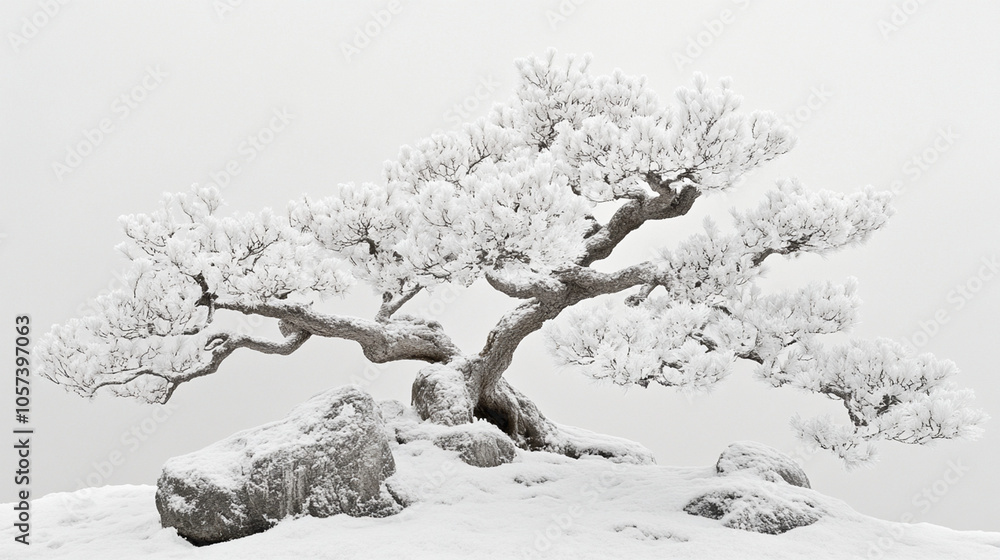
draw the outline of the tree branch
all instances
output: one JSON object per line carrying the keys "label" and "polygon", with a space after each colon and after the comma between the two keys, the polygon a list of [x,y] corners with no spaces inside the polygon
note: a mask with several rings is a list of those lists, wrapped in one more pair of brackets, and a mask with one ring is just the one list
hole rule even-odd
{"label": "tree branch", "polygon": [[529,278],[515,279],[493,270],[486,270],[485,277],[490,286],[502,293],[516,299],[546,298],[551,297],[561,289],[562,285],[556,280],[549,276],[534,274]]}
{"label": "tree branch", "polygon": [[616,293],[636,286],[650,284],[667,285],[667,281],[660,276],[655,265],[647,261],[610,273],[599,272],[583,266],[573,266],[555,272],[554,276],[563,284],[562,289],[548,298],[531,298],[503,316],[487,337],[487,342],[477,357],[484,372],[483,385],[490,386],[496,383],[510,364],[515,350],[522,340],[533,332],[541,328],[546,321],[554,318],[565,309],[581,301],[602,295]]}
{"label": "tree branch", "polygon": [[[685,178],[666,183],[656,183],[650,180],[651,187],[658,193],[657,197],[630,200],[618,209],[609,221],[594,234],[588,237],[584,254],[577,262],[582,266],[588,266],[594,262],[608,257],[616,246],[630,233],[647,221],[667,219],[684,215],[688,212],[701,192]],[[676,182],[686,183],[678,190],[670,186]]]}
{"label": "tree branch", "polygon": [[612,273],[606,273],[594,270],[588,267],[574,266],[555,271],[555,276],[566,285],[585,293],[584,299],[610,293],[614,293],[642,284],[666,285],[669,281],[659,273],[656,265],[649,261],[633,265]]}
{"label": "tree branch", "polygon": [[383,297],[383,302],[376,316],[376,320],[382,322],[388,321],[394,313],[400,309],[403,305],[415,296],[422,290],[422,286],[416,286],[410,290],[394,295],[388,292]]}
{"label": "tree branch", "polygon": [[784,247],[778,249],[770,248],[760,252],[755,255],[752,260],[752,266],[755,267],[760,266],[766,258],[774,254],[787,255],[800,251],[807,241],[797,240],[795,241],[791,241]]}
{"label": "tree branch", "polygon": [[625,304],[631,307],[637,306],[647,299],[652,292],[657,286],[657,284],[646,284],[641,287],[639,292],[626,298]]}
{"label": "tree branch", "polygon": [[251,305],[221,301],[216,304],[218,308],[279,319],[291,328],[308,332],[318,336],[351,340],[360,343],[365,357],[375,363],[383,363],[400,360],[419,360],[434,363],[446,363],[462,354],[459,349],[444,332],[439,324],[409,317],[378,321],[359,318],[330,315],[318,312],[306,305],[294,303],[280,302]]}
{"label": "tree branch", "polygon": [[298,331],[288,334],[283,341],[274,341],[243,335],[235,335],[225,332],[216,334],[206,343],[205,350],[211,352],[211,357],[208,361],[193,369],[180,373],[159,371],[151,367],[139,368],[111,373],[112,378],[103,380],[88,387],[86,393],[90,397],[102,387],[125,385],[143,376],[150,376],[162,379],[166,382],[166,390],[157,402],[165,403],[169,400],[179,384],[214,373],[226,358],[239,348],[246,348],[268,354],[288,355],[298,349],[310,338],[311,334],[304,331]]}

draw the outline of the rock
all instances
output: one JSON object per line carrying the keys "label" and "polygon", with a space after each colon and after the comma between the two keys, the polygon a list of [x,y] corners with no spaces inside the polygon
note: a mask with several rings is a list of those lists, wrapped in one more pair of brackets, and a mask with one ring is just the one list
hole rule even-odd
{"label": "rock", "polygon": [[587,456],[596,456],[603,457],[617,463],[646,464],[656,464],[655,457],[651,451],[639,443],[623,438],[594,432],[583,428],[558,424],[554,424],[557,430],[547,437],[547,450],[563,454],[572,458],[579,458]]}
{"label": "rock", "polygon": [[516,448],[512,440],[497,427],[485,421],[476,422],[452,427],[434,438],[433,442],[436,446],[446,450],[458,451],[460,459],[470,465],[478,467],[492,467],[511,462],[516,457]]}
{"label": "rock", "polygon": [[385,423],[389,423],[395,419],[404,417],[411,410],[405,404],[397,400],[386,400],[384,401],[379,401],[378,406],[381,417]]}
{"label": "rock", "polygon": [[743,441],[730,444],[721,454],[716,464],[716,471],[721,475],[727,475],[737,472],[743,472],[771,482],[785,482],[792,485],[810,489],[810,483],[805,473],[797,463],[788,456],[773,448],[753,441]]}
{"label": "rock", "polygon": [[768,488],[758,483],[758,487],[735,487],[716,490],[694,498],[683,508],[686,513],[714,519],[720,519],[726,527],[767,534],[780,534],[797,527],[809,525],[821,518],[823,513],[814,502],[805,496],[785,493],[778,491],[781,487]]}
{"label": "rock", "polygon": [[284,419],[238,433],[198,451],[168,460],[157,483],[156,502],[163,527],[174,527],[180,535],[199,546],[238,538],[266,530],[285,517],[308,515],[322,517],[343,513],[354,516],[387,516],[402,509],[388,492],[384,480],[395,472],[395,465],[380,414],[372,398],[357,387],[349,386],[327,391],[298,406]]}
{"label": "rock", "polygon": [[445,365],[433,364],[424,367],[418,373],[412,386],[411,393],[413,406],[422,420],[429,420],[439,425],[452,426],[471,422],[474,403],[466,388],[465,377],[460,371]]}

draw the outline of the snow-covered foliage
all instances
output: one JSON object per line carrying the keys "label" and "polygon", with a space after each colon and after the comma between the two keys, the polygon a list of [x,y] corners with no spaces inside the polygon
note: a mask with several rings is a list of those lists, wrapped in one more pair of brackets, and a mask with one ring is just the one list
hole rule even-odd
{"label": "snow-covered foliage", "polygon": [[594,205],[625,199],[659,196],[650,186],[671,182],[674,189],[690,183],[708,191],[733,185],[743,173],[788,150],[793,143],[790,134],[771,113],[756,112],[748,115],[738,111],[740,100],[725,81],[720,89],[709,88],[703,75],[696,78],[695,88],[677,90],[677,106],[663,105],[643,80],[616,72],[610,76],[592,76],[588,71],[589,59],[572,59],[564,66],[557,64],[551,52],[548,58],[519,61],[520,86],[509,103],[495,107],[489,116],[465,125],[460,131],[434,135],[412,147],[403,147],[397,160],[386,163],[386,184],[338,185],[328,198],[291,203],[290,214],[294,224],[351,263],[353,273],[382,291],[446,281],[470,284],[486,270],[527,270],[543,274],[577,262],[585,250],[587,233],[592,233]]}
{"label": "snow-covered foliage", "polygon": [[850,465],[867,461],[875,454],[870,440],[881,439],[920,444],[939,438],[975,438],[982,432],[980,426],[987,418],[985,413],[970,406],[974,396],[971,390],[956,388],[951,379],[958,371],[953,361],[936,359],[932,354],[913,355],[906,347],[891,340],[879,338],[873,341],[854,341],[827,350],[809,342],[797,344],[771,365],[771,371],[762,371],[762,376],[776,384],[786,384],[842,399],[852,423],[849,427],[838,425],[828,417],[808,419],[793,418],[793,426],[800,437],[838,454]]}
{"label": "snow-covered foliage", "polygon": [[291,296],[324,296],[341,293],[351,285],[351,276],[338,269],[338,263],[279,216],[269,211],[222,218],[216,214],[223,202],[217,189],[195,187],[188,193],[164,194],[161,208],[153,213],[122,216],[120,221],[128,240],[117,247],[132,261],[123,276],[123,286],[96,299],[90,306],[96,313],[56,326],[35,345],[41,374],[85,396],[106,385],[116,394],[161,401],[174,384],[211,361],[213,344],[218,344],[219,332],[209,333],[217,299],[248,306]]}
{"label": "snow-covered foliage", "polygon": [[950,379],[958,372],[954,364],[927,354],[915,356],[892,340],[857,341],[827,349],[820,341],[820,335],[846,331],[856,320],[859,302],[853,277],[843,284],[823,283],[766,295],[754,283],[762,275],[762,262],[771,254],[825,253],[864,241],[890,217],[889,194],[868,190],[852,194],[827,192],[807,193],[800,184],[790,181],[781,183],[758,208],[744,213],[733,211],[734,229],[726,234],[707,219],[704,234],[694,235],[673,251],[663,250],[660,266],[667,270],[664,294],[653,293],[643,300],[609,301],[574,308],[546,330],[551,351],[563,364],[577,366],[593,377],[625,385],[648,385],[651,381],[688,390],[703,390],[729,375],[739,358],[757,362],[757,377],[775,386],[791,386],[843,400],[852,425],[836,425],[831,418],[793,421],[795,432],[806,441],[838,454],[848,467],[866,463],[875,458],[874,440],[884,439],[919,444],[938,438],[970,438],[978,435],[986,414],[970,407],[972,391],[953,389]]}
{"label": "snow-covered foliage", "polygon": [[[889,193],[809,191],[795,180],[782,181],[757,208],[735,212],[729,231],[707,221],[704,232],[663,251],[661,257],[608,274],[589,267],[610,255],[621,240],[646,223],[684,216],[699,196],[735,188],[746,173],[792,148],[791,132],[771,112],[744,112],[728,80],[713,88],[701,74],[670,103],[661,102],[642,77],[591,74],[587,57],[558,62],[553,54],[517,62],[519,81],[511,99],[455,132],[432,135],[386,162],[382,182],[338,185],[321,197],[290,201],[286,218],[268,211],[228,218],[216,214],[222,202],[217,190],[195,187],[189,194],[167,195],[160,211],[121,218],[128,241],[120,247],[131,261],[126,286],[97,300],[95,314],[57,326],[36,344],[42,375],[86,396],[105,386],[115,394],[165,402],[179,384],[213,372],[237,348],[288,354],[314,335],[354,340],[372,361],[416,360],[449,366],[463,386],[480,388],[448,416],[470,421],[477,405],[501,406],[491,416],[516,418],[514,440],[541,445],[559,429],[537,413],[521,414],[531,402],[499,384],[520,340],[560,314],[547,336],[558,360],[620,384],[661,384],[689,390],[703,390],[729,375],[738,359],[757,362],[759,378],[776,386],[792,386],[843,400],[851,423],[844,427],[824,419],[795,421],[798,434],[855,464],[873,457],[872,440],[887,439],[909,443],[976,435],[985,415],[969,407],[970,393],[951,388],[955,365],[926,356],[911,356],[889,341],[857,342],[825,349],[820,336],[844,331],[857,319],[855,282],[814,284],[785,293],[765,294],[755,285],[770,255],[824,254],[863,242],[890,217]],[[479,353],[463,354],[436,322],[396,312],[419,291],[444,282],[467,286],[484,277],[494,289],[523,302],[498,322]],[[355,282],[366,284],[384,299],[372,320],[321,314],[311,305],[316,298],[343,293]],[[284,340],[270,341],[220,330],[212,321],[216,312],[256,314],[278,320]],[[634,289],[624,301],[585,301]],[[602,223],[595,217],[603,204],[613,216]]]}

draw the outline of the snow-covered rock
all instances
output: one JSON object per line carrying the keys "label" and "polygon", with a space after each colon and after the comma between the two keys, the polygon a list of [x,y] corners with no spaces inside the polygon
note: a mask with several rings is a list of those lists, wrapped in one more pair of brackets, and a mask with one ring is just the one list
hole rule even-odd
{"label": "snow-covered rock", "polygon": [[798,464],[789,456],[769,446],[754,441],[741,441],[730,444],[721,454],[716,464],[716,472],[721,475],[727,475],[738,472],[745,474],[749,474],[770,482],[785,482],[792,485],[810,489],[808,477]]}
{"label": "snow-covered rock", "polygon": [[824,515],[816,500],[789,487],[811,488],[809,481],[803,470],[788,456],[769,446],[754,441],[741,441],[729,445],[722,453],[715,466],[716,474],[733,478],[722,486],[701,494],[688,502],[684,507],[685,513],[722,521],[722,526],[761,533],[777,534],[814,523]]}
{"label": "snow-covered rock", "polygon": [[639,443],[623,438],[595,432],[579,427],[557,424],[558,431],[547,438],[547,443],[552,451],[558,452],[573,458],[592,456],[602,457],[618,463],[647,464],[656,464],[655,457],[649,449]]}
{"label": "snow-covered rock", "polygon": [[390,434],[390,438],[401,444],[424,440],[431,442],[440,449],[458,452],[458,457],[467,464],[479,467],[492,467],[511,462],[517,456],[517,449],[513,441],[496,426],[483,419],[452,426],[441,425],[430,421],[423,421],[414,410],[396,401],[384,401],[379,403],[380,408]]}
{"label": "snow-covered rock", "polygon": [[430,420],[435,423],[449,426],[471,422],[474,403],[465,387],[465,378],[461,372],[446,365],[434,364],[423,367],[418,373],[412,387],[412,402],[421,419]]}
{"label": "snow-covered rock", "polygon": [[[154,504],[154,486],[109,486],[47,495],[32,501],[31,547],[13,541],[17,529],[9,523],[0,527],[0,558],[23,560],[154,560],[313,559],[364,560],[404,558],[408,560],[465,560],[472,558],[515,560],[559,559],[590,560],[662,558],[728,560],[871,559],[888,560],[996,560],[1000,555],[1000,532],[957,531],[925,523],[893,523],[858,514],[842,502],[807,489],[757,480],[718,477],[711,466],[690,468],[613,463],[599,458],[572,459],[546,452],[521,452],[514,462],[489,469],[472,468],[425,440],[392,445],[399,471],[389,481],[412,492],[416,503],[399,514],[385,518],[344,516],[288,518],[264,533],[197,549],[169,528],[161,528]],[[729,529],[718,522],[681,511],[690,498],[738,481],[748,487],[766,486],[815,499],[828,514],[813,524],[776,535]],[[0,510],[9,512],[15,504],[3,503]]]}
{"label": "snow-covered rock", "polygon": [[[420,420],[413,410],[397,402],[382,402],[379,407],[393,436],[388,439],[398,471],[385,482],[411,506],[391,517],[289,516],[265,532],[198,549],[170,528],[162,528],[154,503],[154,486],[112,486],[48,495],[32,501],[31,547],[12,540],[18,530],[10,524],[0,527],[0,558],[24,560],[85,560],[114,558],[151,560],[260,558],[275,559],[334,558],[349,560],[403,558],[410,560],[462,560],[470,558],[606,560],[610,558],[673,558],[727,560],[798,560],[802,558],[877,558],[881,560],[993,560],[1000,557],[1000,532],[956,531],[924,523],[892,523],[859,514],[841,501],[809,489],[742,475],[719,476],[713,466],[686,468],[616,462],[592,456],[576,459],[550,452],[519,452],[512,462],[488,469],[472,467],[432,443],[446,429]],[[775,535],[728,528],[746,527],[752,517],[782,528],[787,512],[808,515],[813,509],[823,515],[817,522]],[[684,508],[697,497],[713,495],[723,522],[685,513]],[[360,398],[351,404],[356,414],[361,409]],[[14,504],[0,504],[0,510],[10,511]],[[702,511],[711,511],[708,497]]]}
{"label": "snow-covered rock", "polygon": [[698,496],[685,505],[684,510],[690,514],[720,520],[725,527],[767,534],[780,534],[795,528],[812,524],[822,518],[823,512],[817,505],[816,500],[806,495],[788,491],[786,486],[778,486],[733,484]]}
{"label": "snow-covered rock", "polygon": [[340,513],[356,516],[387,516],[402,509],[388,492],[384,480],[395,472],[395,464],[380,414],[372,398],[357,387],[347,386],[325,392],[295,408],[285,419],[240,432],[201,450],[168,460],[157,483],[156,502],[163,527],[174,527],[180,535],[197,544],[207,544],[239,538],[266,530],[284,518],[307,515],[325,517]]}
{"label": "snow-covered rock", "polygon": [[459,458],[467,464],[479,467],[493,467],[510,462],[516,457],[517,451],[513,441],[497,427],[485,421],[475,422],[451,427],[433,439],[434,444],[440,448],[459,452]]}

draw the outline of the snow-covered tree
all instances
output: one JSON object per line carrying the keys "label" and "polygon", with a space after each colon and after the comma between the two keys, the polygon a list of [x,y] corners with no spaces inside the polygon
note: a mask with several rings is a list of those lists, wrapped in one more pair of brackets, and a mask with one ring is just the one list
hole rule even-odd
{"label": "snow-covered tree", "polygon": [[[857,193],[811,192],[795,181],[782,181],[756,208],[735,212],[728,230],[706,221],[703,232],[660,252],[658,257],[607,273],[594,267],[640,226],[685,216],[699,197],[736,188],[744,174],[791,149],[793,137],[771,112],[743,112],[728,80],[713,88],[699,75],[692,88],[678,89],[675,104],[662,104],[643,79],[625,75],[593,76],[586,58],[557,63],[552,55],[518,61],[519,81],[512,99],[457,132],[432,135],[388,162],[381,183],[338,185],[327,198],[292,200],[285,216],[270,212],[222,217],[219,191],[195,186],[190,193],[166,195],[159,211],[120,218],[127,240],[120,247],[131,261],[124,288],[96,300],[94,314],[56,326],[37,345],[42,375],[87,397],[104,387],[115,394],[165,403],[181,384],[215,372],[238,349],[289,355],[314,336],[355,340],[371,362],[426,361],[413,383],[413,404],[423,418],[448,425],[487,418],[526,449],[548,449],[569,454],[613,453],[546,419],[531,401],[502,378],[520,342],[543,327],[556,360],[613,383],[704,389],[725,378],[740,360],[755,362],[760,380],[815,392],[844,402],[848,422],[796,418],[792,424],[801,437],[855,464],[870,460],[876,439],[915,443],[977,435],[986,415],[970,406],[971,392],[953,387],[955,365],[885,339],[824,346],[821,336],[847,330],[855,320],[859,303],[854,282],[813,284],[790,292],[764,293],[756,285],[766,259],[807,253],[826,254],[864,241],[890,217],[890,194],[867,189]],[[466,287],[479,280],[518,302],[486,336],[482,348],[470,353],[459,348],[437,322],[404,313],[408,300],[447,283]],[[380,293],[383,302],[370,319],[329,314],[318,309],[319,299],[344,293],[360,282]],[[224,312],[276,319],[283,339],[269,340],[221,329],[214,320]],[[595,217],[602,206],[612,209],[604,222]]]}

